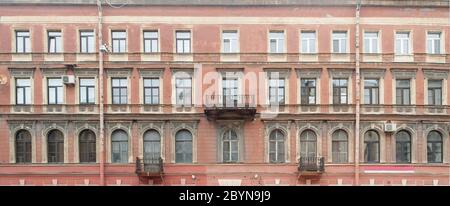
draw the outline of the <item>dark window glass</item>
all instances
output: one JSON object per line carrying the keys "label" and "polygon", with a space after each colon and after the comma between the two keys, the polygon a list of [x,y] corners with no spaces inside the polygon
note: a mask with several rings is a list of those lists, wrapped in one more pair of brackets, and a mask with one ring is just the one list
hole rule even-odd
{"label": "dark window glass", "polygon": [[113,78],[111,79],[112,85],[112,104],[127,104],[128,98],[128,94],[127,96],[128,90],[127,91],[128,82],[127,78]]}
{"label": "dark window glass", "polygon": [[49,31],[48,34],[48,53],[61,53],[62,51],[62,44],[61,31]]}
{"label": "dark window glass", "polygon": [[308,79],[302,78],[301,81],[301,104],[307,105],[312,104],[316,104],[316,79]]}
{"label": "dark window glass", "polygon": [[32,155],[32,144],[31,135],[28,131],[24,130],[20,130],[16,133],[15,144],[15,153],[16,163],[31,163]]}
{"label": "dark window glass", "polygon": [[48,163],[63,163],[64,161],[64,137],[62,132],[58,130],[52,130],[48,133],[47,137],[47,141],[48,159]]}
{"label": "dark window glass", "polygon": [[427,141],[427,159],[429,163],[442,163],[443,161],[443,141],[441,133],[440,133],[436,131],[432,131],[428,134]]}
{"label": "dark window glass", "polygon": [[191,32],[189,31],[177,31],[176,34],[176,52],[179,53],[190,53],[191,51]]}
{"label": "dark window glass", "polygon": [[159,51],[158,46],[158,31],[144,31],[144,52],[147,53],[155,53]]}
{"label": "dark window glass", "polygon": [[92,31],[80,31],[80,52],[83,53],[93,53],[94,51],[94,32]]}
{"label": "dark window glass", "polygon": [[283,133],[279,130],[274,130],[270,133],[269,140],[269,161],[272,163],[284,163],[285,161],[285,138]]}
{"label": "dark window glass", "polygon": [[223,161],[226,162],[238,162],[238,157],[239,153],[238,146],[238,137],[236,133],[232,130],[227,130],[223,135],[223,143],[222,141],[223,149]]}
{"label": "dark window glass", "polygon": [[47,80],[48,94],[47,92],[48,98],[48,104],[62,104],[64,96],[62,79],[60,78],[48,78]]}
{"label": "dark window glass", "polygon": [[79,148],[80,162],[83,163],[95,163],[96,161],[96,136],[94,132],[90,130],[83,130],[79,135]]}
{"label": "dark window glass", "polygon": [[161,138],[159,132],[158,132],[155,130],[149,130],[144,133],[144,159],[155,160],[155,159],[159,159],[161,155]]}
{"label": "dark window glass", "polygon": [[428,104],[431,105],[442,105],[442,80],[428,80]]}
{"label": "dark window glass", "polygon": [[411,137],[409,133],[405,131],[401,131],[396,134],[396,159],[397,163],[410,163],[411,161]]}
{"label": "dark window glass", "polygon": [[26,105],[31,104],[31,79],[27,78],[17,78],[15,84],[16,82],[16,104],[19,105]]}
{"label": "dark window glass", "polygon": [[175,152],[176,157],[175,159],[176,163],[192,163],[192,149],[193,145],[192,140],[192,134],[187,130],[181,130],[176,133],[175,138]]}
{"label": "dark window glass", "polygon": [[342,79],[333,79],[333,104],[347,104],[348,102],[348,79],[344,79],[340,78]]}
{"label": "dark window glass", "polygon": [[368,104],[375,105],[379,104],[379,80],[377,79],[365,79],[364,82],[364,104]]}
{"label": "dark window glass", "polygon": [[411,104],[410,95],[410,80],[408,79],[399,79],[397,80],[396,81],[396,104],[399,105],[409,105]]}
{"label": "dark window glass", "polygon": [[16,53],[30,53],[31,51],[30,32],[28,31],[16,31]]}
{"label": "dark window glass", "polygon": [[370,163],[375,163],[380,161],[380,141],[378,133],[372,130],[365,132],[364,139],[364,158],[365,162]]}
{"label": "dark window glass", "polygon": [[332,159],[333,163],[344,163],[348,162],[348,137],[347,133],[343,130],[336,130],[332,135]]}
{"label": "dark window glass", "polygon": [[125,131],[121,130],[116,130],[112,133],[111,140],[111,149],[112,154],[111,159],[112,163],[128,163],[128,135]]}
{"label": "dark window glass", "polygon": [[145,78],[144,81],[144,104],[150,104],[154,105],[159,104],[160,100],[160,92],[159,86],[160,88],[160,82],[159,78]]}
{"label": "dark window glass", "polygon": [[93,78],[80,78],[79,91],[80,104],[95,104],[95,79]]}
{"label": "dark window glass", "polygon": [[317,148],[317,138],[315,132],[314,132],[311,130],[306,130],[302,132],[300,136],[300,153],[301,157],[316,157],[317,153],[316,154]]}
{"label": "dark window glass", "polygon": [[122,53],[126,52],[126,45],[127,35],[126,31],[113,31],[111,32],[112,36],[112,53]]}

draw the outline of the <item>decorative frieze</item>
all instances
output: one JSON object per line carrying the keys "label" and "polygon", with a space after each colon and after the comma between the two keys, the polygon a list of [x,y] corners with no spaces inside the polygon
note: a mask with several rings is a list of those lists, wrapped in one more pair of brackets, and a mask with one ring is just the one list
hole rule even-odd
{"label": "decorative frieze", "polygon": [[99,75],[98,69],[88,68],[78,68],[74,70],[74,74],[77,76],[98,76],[98,73]]}
{"label": "decorative frieze", "polygon": [[139,68],[139,73],[141,77],[158,77],[162,76],[163,72],[163,69],[147,69],[141,68],[140,70]]}
{"label": "decorative frieze", "polygon": [[25,77],[30,78],[28,77],[33,77],[35,68],[9,68],[10,76],[17,77]]}
{"label": "decorative frieze", "polygon": [[353,72],[353,70],[349,69],[330,69],[328,70],[329,72],[329,76],[333,78],[348,78],[352,76]]}
{"label": "decorative frieze", "polygon": [[362,77],[365,78],[384,78],[385,73],[385,69],[362,69],[361,72]]}
{"label": "decorative frieze", "polygon": [[319,68],[317,69],[296,69],[297,76],[301,78],[320,78],[322,70],[323,69]]}
{"label": "decorative frieze", "polygon": [[41,68],[42,74],[45,76],[59,76],[66,75],[67,71],[67,69],[65,68]]}
{"label": "decorative frieze", "polygon": [[423,70],[425,78],[430,79],[448,79],[448,71],[438,70],[425,69]]}
{"label": "decorative frieze", "polygon": [[110,69],[106,69],[106,73],[108,77],[118,77],[131,76],[132,68],[113,68],[115,69],[108,68]]}
{"label": "decorative frieze", "polygon": [[415,69],[410,69],[406,70],[402,69],[394,69],[390,71],[392,72],[392,74],[395,79],[415,79],[416,77],[417,70]]}

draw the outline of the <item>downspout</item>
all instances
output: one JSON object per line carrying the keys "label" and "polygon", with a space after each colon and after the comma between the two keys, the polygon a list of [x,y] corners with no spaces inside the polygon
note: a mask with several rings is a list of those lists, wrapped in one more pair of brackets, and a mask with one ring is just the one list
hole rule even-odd
{"label": "downspout", "polygon": [[98,56],[99,64],[99,117],[100,149],[100,184],[101,186],[105,186],[105,160],[104,127],[104,102],[103,79],[103,52],[104,52],[102,48],[103,43],[102,30],[102,22],[103,16],[102,11],[101,0],[97,0],[98,14],[98,44],[99,58]]}
{"label": "downspout", "polygon": [[355,22],[356,26],[355,31],[355,65],[356,73],[355,77],[356,83],[356,90],[355,88],[356,96],[355,104],[356,108],[355,113],[356,114],[355,121],[355,155],[354,159],[355,163],[355,172],[354,170],[355,180],[354,185],[359,186],[359,168],[360,146],[360,93],[361,89],[360,76],[360,27],[360,6],[361,8],[360,0],[358,0],[356,6],[356,15]]}

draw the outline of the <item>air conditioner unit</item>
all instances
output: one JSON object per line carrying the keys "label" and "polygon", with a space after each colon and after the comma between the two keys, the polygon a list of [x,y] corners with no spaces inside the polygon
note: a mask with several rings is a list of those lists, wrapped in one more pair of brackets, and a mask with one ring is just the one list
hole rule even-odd
{"label": "air conditioner unit", "polygon": [[387,132],[392,132],[396,131],[396,124],[394,123],[385,123],[384,126],[384,131]]}
{"label": "air conditioner unit", "polygon": [[73,75],[63,75],[62,78],[64,84],[75,84],[75,76]]}

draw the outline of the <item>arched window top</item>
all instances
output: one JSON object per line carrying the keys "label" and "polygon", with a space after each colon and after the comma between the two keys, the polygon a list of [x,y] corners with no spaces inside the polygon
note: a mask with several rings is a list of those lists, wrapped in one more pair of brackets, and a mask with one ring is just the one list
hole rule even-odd
{"label": "arched window top", "polygon": [[396,134],[396,141],[401,142],[409,142],[410,140],[410,136],[409,132],[408,132],[404,130],[400,131]]}
{"label": "arched window top", "polygon": [[51,142],[59,142],[64,141],[64,137],[62,132],[58,130],[54,129],[55,130],[51,130],[48,134],[48,141]]}
{"label": "arched window top", "polygon": [[303,141],[316,141],[316,135],[314,131],[310,130],[306,130],[302,132],[300,136],[300,140]]}
{"label": "arched window top", "polygon": [[25,130],[22,129],[22,130],[17,131],[16,134],[16,141],[31,141],[31,135],[29,131]]}
{"label": "arched window top", "polygon": [[89,142],[95,141],[96,136],[94,132],[91,130],[87,129],[82,131],[81,131],[79,135],[79,137],[80,141],[84,141]]}
{"label": "arched window top", "polygon": [[176,141],[191,140],[192,140],[192,136],[191,132],[185,129],[181,130],[176,133]]}
{"label": "arched window top", "polygon": [[441,142],[442,140],[442,136],[440,132],[434,130],[430,132],[429,131],[428,137],[428,141],[431,142]]}
{"label": "arched window top", "polygon": [[233,130],[227,130],[223,135],[223,139],[226,140],[237,140],[238,138],[236,132]]}
{"label": "arched window top", "polygon": [[272,140],[284,140],[284,134],[281,130],[277,129],[275,130],[273,130],[270,135],[269,139]]}
{"label": "arched window top", "polygon": [[151,130],[147,130],[144,134],[144,141],[158,141],[160,140],[160,136],[159,132],[153,129],[149,129]]}
{"label": "arched window top", "polygon": [[118,129],[119,130],[115,130],[112,134],[112,140],[115,141],[127,141],[128,139],[128,135],[124,130]]}
{"label": "arched window top", "polygon": [[379,136],[377,132],[373,130],[370,130],[366,132],[365,135],[364,141],[367,142],[378,142],[379,140]]}
{"label": "arched window top", "polygon": [[347,132],[341,129],[338,129],[340,130],[335,130],[337,131],[333,132],[332,136],[332,140],[339,141],[346,141],[348,138]]}

